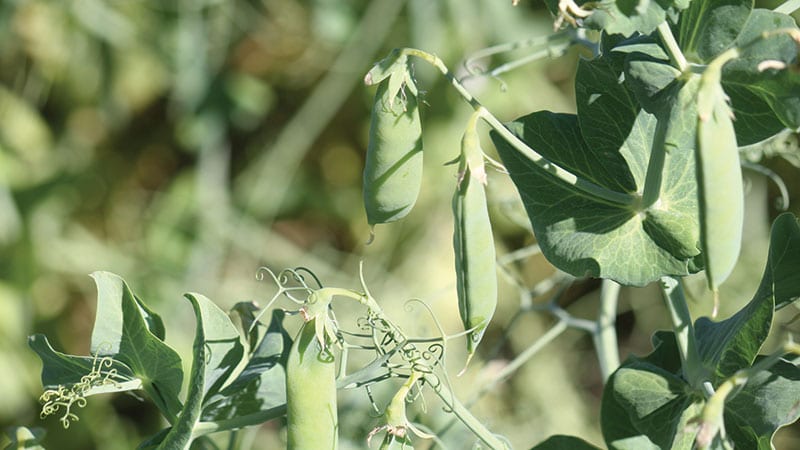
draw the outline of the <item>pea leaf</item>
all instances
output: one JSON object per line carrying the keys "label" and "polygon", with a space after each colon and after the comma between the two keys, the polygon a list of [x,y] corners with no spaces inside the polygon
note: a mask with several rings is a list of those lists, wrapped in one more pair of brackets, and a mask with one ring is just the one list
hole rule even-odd
{"label": "pea leaf", "polygon": [[91,340],[91,353],[102,356],[111,356],[130,367],[134,375],[142,379],[144,389],[166,417],[174,418],[181,409],[181,403],[178,398],[181,387],[183,376],[180,356],[151,330],[159,331],[157,316],[142,307],[122,278],[109,272],[96,272],[92,274],[98,290],[98,299],[97,314]]}
{"label": "pea leaf", "polygon": [[530,450],[599,450],[599,448],[590,444],[579,438],[573,436],[555,435],[540,443]]}
{"label": "pea leaf", "polygon": [[[681,90],[682,95],[673,100],[665,136],[669,150],[665,155],[661,200],[654,208],[660,212],[651,214],[629,206],[610,204],[557,179],[517,152],[496,133],[492,133],[492,139],[521,196],[543,254],[558,268],[573,275],[609,278],[627,285],[644,285],[667,274],[684,275],[695,269],[691,258],[699,252],[696,248],[698,238],[696,186],[692,151],[695,121],[684,112],[694,101],[693,92]],[[578,115],[537,112],[507,124],[509,130],[545,157],[588,180],[611,190],[636,193],[642,191],[656,128],[656,117],[635,107],[635,99],[619,81],[620,77],[609,64],[601,62],[580,62],[577,81]],[[685,225],[677,233],[656,216],[666,214],[682,218]],[[619,121],[605,122],[597,119],[606,116],[616,117]]]}
{"label": "pea leaf", "polygon": [[[704,398],[680,377],[680,359],[673,333],[660,331],[654,338],[654,352],[643,358],[631,357],[611,376],[603,394],[601,420],[604,438],[611,449],[645,448],[651,444],[663,448],[692,448],[696,428],[687,421],[700,414]],[[698,350],[712,386],[716,387],[739,370],[750,367],[762,357],[756,355],[769,332],[777,297],[785,305],[800,294],[799,265],[800,225],[794,216],[788,213],[777,217],[772,229],[769,257],[761,284],[751,301],[729,319],[717,323],[703,317],[694,324]],[[737,448],[771,449],[771,440],[778,428],[800,419],[800,368],[785,361],[779,361],[775,366],[750,376],[743,388],[728,399],[724,412],[724,422],[728,437]]]}
{"label": "pea leaf", "polygon": [[604,391],[601,408],[601,425],[604,438],[610,449],[656,448],[667,449],[691,449],[696,431],[688,422],[699,413],[702,407],[702,398],[690,394],[689,386],[674,372],[658,365],[663,363],[672,368],[681,364],[672,333],[661,332],[654,338],[655,350],[644,359],[632,356],[610,377]]}
{"label": "pea leaf", "polygon": [[[123,363],[112,358],[100,364],[101,359],[96,357],[68,355],[54,350],[45,335],[40,334],[29,336],[28,343],[31,349],[39,356],[43,365],[41,377],[42,383],[45,388],[54,388],[60,385],[68,386],[80,382],[82,377],[96,371],[103,377],[113,374],[109,379],[112,383],[94,386],[86,392],[86,395],[115,391],[138,389],[142,383],[121,383],[137,380],[131,369]],[[115,384],[121,389],[113,389]]]}
{"label": "pea leaf", "polygon": [[800,298],[800,242],[800,222],[790,213],[785,213],[777,217],[772,226],[768,259],[764,274],[757,292],[756,296],[765,296],[771,292],[775,299],[775,308],[779,309],[790,304]]}
{"label": "pea leaf", "polygon": [[687,59],[700,63],[707,62],[733,44],[746,22],[753,7],[753,0],[693,0],[686,10],[682,12],[678,26],[678,42]]}
{"label": "pea leaf", "polygon": [[[213,338],[227,333],[214,329],[220,325],[216,322],[218,308],[209,300],[200,294],[186,294],[185,297],[191,302],[197,321],[193,346],[193,358],[188,391],[186,401],[178,419],[169,430],[163,440],[158,446],[159,450],[182,450],[187,448],[193,437],[193,430],[199,419],[202,407],[204,393],[215,380],[208,380],[208,375],[214,375],[213,371],[209,374],[209,360],[220,360],[219,356],[215,356],[208,345],[214,342]],[[211,325],[210,329],[206,331],[206,325]]]}
{"label": "pea leaf", "polygon": [[757,355],[760,348],[768,336],[773,316],[773,311],[778,305],[785,306],[800,296],[800,227],[797,220],[790,212],[777,217],[772,227],[768,261],[760,284],[752,300],[738,312],[726,320],[714,322],[704,317],[697,320],[695,327],[699,350],[704,363],[712,372],[714,386],[738,370],[750,366]]}
{"label": "pea leaf", "polygon": [[755,9],[737,36],[735,44],[742,49],[741,56],[725,65],[723,69],[723,87],[731,99],[732,107],[737,118],[735,124],[739,145],[748,145],[770,137],[784,128],[799,129],[800,125],[800,75],[796,70],[761,69],[759,65],[762,61],[769,60],[776,61],[790,66],[798,64],[797,48],[792,38],[786,34],[775,34],[769,37],[762,36],[764,30],[797,29],[797,25],[791,16],[762,9]]}
{"label": "pea leaf", "polygon": [[630,36],[635,33],[649,34],[653,32],[659,24],[666,20],[668,11],[679,2],[666,0],[657,1],[641,0],[602,0],[594,9],[592,13],[585,21],[586,26],[604,30],[608,33]]}
{"label": "pea leaf", "polygon": [[770,368],[751,377],[741,391],[726,403],[724,417],[726,430],[737,448],[768,450],[773,449],[772,440],[776,431],[783,426],[794,423],[800,416],[800,369],[793,364],[782,360]]}
{"label": "pea leaf", "polygon": [[285,367],[286,357],[291,346],[291,340],[281,324],[286,313],[281,310],[273,310],[270,324],[254,351],[248,355],[248,362],[236,379],[219,391],[207,397],[203,406],[202,418],[203,422],[214,422],[216,431],[240,427],[244,424],[257,424],[284,414],[285,410]]}

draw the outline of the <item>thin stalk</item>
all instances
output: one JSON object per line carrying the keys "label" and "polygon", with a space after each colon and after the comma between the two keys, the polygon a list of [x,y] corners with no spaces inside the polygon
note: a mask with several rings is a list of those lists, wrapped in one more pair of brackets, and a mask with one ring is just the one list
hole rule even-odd
{"label": "thin stalk", "polygon": [[657,122],[652,145],[642,196],[642,209],[646,209],[655,204],[660,198],[664,167],[666,152],[666,135],[668,120],[658,120]]}
{"label": "thin stalk", "polygon": [[595,330],[592,334],[594,344],[604,383],[609,377],[620,365],[617,336],[615,325],[618,301],[621,286],[617,283],[611,280],[606,279],[602,281],[601,296],[601,304]]}
{"label": "thin stalk", "polygon": [[560,319],[556,324],[540,337],[530,346],[517,356],[498,373],[494,377],[491,381],[482,385],[477,393],[473,394],[472,398],[466,403],[472,405],[485,394],[490,391],[501,382],[508,378],[521,367],[546,346],[565,331],[568,327],[567,323]]}
{"label": "thin stalk", "polygon": [[[568,33],[564,31],[547,36],[535,38],[523,41],[503,44],[496,46],[487,48],[475,53],[465,62],[465,66],[469,74],[461,78],[462,82],[468,79],[481,76],[497,77],[499,75],[510,71],[529,63],[545,57],[557,57],[563,55],[573,42],[574,31]],[[487,71],[478,71],[474,69],[474,60],[522,48],[536,46],[541,46],[544,44],[543,48],[538,49],[522,57],[496,67]]]}
{"label": "thin stalk", "polygon": [[455,77],[441,60],[436,56],[420,50],[411,48],[405,48],[399,51],[404,55],[414,56],[427,62],[439,70],[464,99],[468,103],[480,114],[481,118],[501,136],[516,150],[539,167],[562,181],[582,191],[595,199],[614,205],[634,205],[639,197],[628,193],[617,192],[603,187],[577,176],[571,172],[552,162],[531,148],[509,130],[476,99],[468,91]]}
{"label": "thin stalk", "polygon": [[662,41],[665,46],[671,61],[681,72],[685,72],[690,67],[678,44],[666,20],[657,27],[657,30]]}
{"label": "thin stalk", "polygon": [[661,279],[661,286],[666,306],[670,313],[676,340],[679,348],[684,376],[691,386],[700,388],[706,374],[698,350],[693,326],[681,283],[677,278],[667,276]]}
{"label": "thin stalk", "polygon": [[800,9],[800,0],[788,0],[774,9],[773,11],[776,12],[786,14],[790,14],[799,9]]}
{"label": "thin stalk", "polygon": [[432,373],[427,373],[423,378],[433,389],[443,402],[461,422],[485,444],[490,448],[500,450],[509,448],[503,441],[496,436],[461,403],[454,395],[451,390]]}

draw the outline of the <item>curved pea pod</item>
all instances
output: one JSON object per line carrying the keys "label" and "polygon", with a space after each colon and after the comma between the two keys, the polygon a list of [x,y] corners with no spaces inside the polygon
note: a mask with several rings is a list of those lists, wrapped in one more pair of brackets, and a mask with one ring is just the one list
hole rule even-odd
{"label": "curved pea pod", "polygon": [[741,245],[744,214],[744,196],[737,142],[732,121],[732,114],[727,102],[727,98],[719,82],[719,66],[710,66],[703,75],[698,93],[698,115],[696,161],[700,215],[700,241],[705,265],[706,275],[709,287],[716,292],[719,285],[727,279],[737,261]]}
{"label": "curved pea pod", "polygon": [[497,279],[495,263],[495,249],[484,188],[485,174],[475,123],[476,118],[474,115],[462,139],[462,151],[459,170],[459,182],[452,201],[454,220],[454,244],[459,312],[465,328],[468,332],[467,338],[468,364],[474,353],[495,311],[497,303]]}
{"label": "curved pea pod", "polygon": [[320,318],[315,318],[303,325],[289,353],[286,370],[288,450],[327,450],[336,449],[338,444],[338,421],[335,374],[335,361],[329,345],[325,350],[316,337],[315,322]]}
{"label": "curved pea pod", "polygon": [[[368,147],[363,179],[364,202],[369,225],[392,222],[401,219],[409,213],[416,201],[421,187],[423,163],[422,151],[421,124],[416,91],[407,73],[393,75],[383,81],[378,86],[372,111]],[[405,80],[406,88],[398,86],[398,79]]]}

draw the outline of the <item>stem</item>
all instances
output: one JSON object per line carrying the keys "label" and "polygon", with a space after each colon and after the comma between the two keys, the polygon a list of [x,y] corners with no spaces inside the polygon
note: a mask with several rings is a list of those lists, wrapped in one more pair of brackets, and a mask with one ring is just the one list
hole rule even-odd
{"label": "stem", "polygon": [[[461,79],[461,81],[475,77],[484,76],[494,77],[544,57],[557,57],[563,55],[572,43],[576,40],[575,31],[570,29],[546,36],[541,36],[516,42],[506,43],[486,48],[474,53],[465,61],[464,65],[469,74]],[[543,47],[521,58],[508,62],[488,71],[482,72],[475,69],[475,60],[523,48],[544,46]]]}
{"label": "stem", "polygon": [[642,210],[647,209],[658,201],[660,197],[663,175],[666,151],[666,134],[668,125],[668,121],[659,119],[657,122],[648,165],[642,197]]}
{"label": "stem", "polygon": [[663,44],[665,45],[671,61],[681,72],[685,72],[690,67],[678,44],[666,20],[656,27]]}
{"label": "stem", "polygon": [[582,191],[595,199],[614,205],[631,205],[635,203],[637,197],[631,194],[614,191],[603,187],[577,176],[571,172],[548,160],[512,133],[493,115],[480,104],[455,77],[438,57],[423,51],[411,48],[405,48],[399,51],[403,54],[417,57],[429,63],[439,70],[459,93],[465,101],[471,105],[479,113],[486,123],[490,126],[515,149],[539,167],[562,181]]}
{"label": "stem", "polygon": [[620,365],[617,336],[616,332],[615,323],[619,294],[621,286],[617,283],[608,279],[602,281],[601,296],[601,305],[595,329],[592,335],[604,383],[609,377]]}
{"label": "stem", "polygon": [[792,13],[800,8],[800,0],[788,0],[774,9],[773,11],[779,13],[787,14],[787,15]]}
{"label": "stem", "polygon": [[492,449],[506,449],[509,447],[505,443],[496,436],[479,420],[453,395],[452,391],[432,373],[426,373],[423,378],[433,389],[443,402],[461,422],[485,444]]}
{"label": "stem", "polygon": [[681,284],[677,278],[667,276],[661,279],[661,287],[666,305],[670,313],[675,337],[680,353],[684,376],[690,385],[696,388],[700,388],[706,374],[698,350],[691,318]]}

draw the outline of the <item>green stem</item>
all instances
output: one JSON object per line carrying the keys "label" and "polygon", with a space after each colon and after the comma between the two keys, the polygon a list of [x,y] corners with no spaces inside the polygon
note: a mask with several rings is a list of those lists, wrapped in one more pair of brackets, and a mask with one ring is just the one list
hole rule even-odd
{"label": "green stem", "polygon": [[696,388],[700,388],[706,374],[699,353],[690,314],[680,281],[676,278],[667,276],[661,279],[661,287],[666,305],[670,313],[675,337],[680,353],[684,376],[690,385]]}
{"label": "green stem", "polygon": [[[569,29],[546,36],[541,36],[516,42],[506,43],[486,48],[472,54],[466,60],[464,64],[469,74],[461,78],[462,82],[467,79],[480,76],[495,77],[529,63],[545,57],[557,57],[563,55],[568,48],[576,41],[575,30]],[[527,47],[543,47],[520,58],[501,65],[485,72],[474,70],[475,60],[492,56],[496,54],[509,52]]]}
{"label": "green stem", "polygon": [[399,51],[403,54],[417,57],[429,63],[439,70],[459,93],[466,102],[479,112],[484,121],[520,153],[542,169],[564,182],[580,190],[596,199],[614,205],[633,205],[637,201],[638,196],[611,190],[603,187],[577,176],[571,172],[552,162],[531,148],[509,130],[493,115],[480,104],[455,77],[441,60],[436,56],[420,50],[411,48],[404,48]]}
{"label": "green stem", "polygon": [[602,284],[601,293],[601,303],[600,310],[596,324],[596,328],[592,335],[604,383],[609,377],[620,365],[617,336],[616,332],[615,323],[619,294],[621,286],[617,283],[611,280],[605,279]]}
{"label": "green stem", "polygon": [[433,389],[443,402],[461,422],[485,444],[490,448],[500,450],[509,448],[501,439],[496,436],[479,420],[457,399],[446,385],[440,381],[438,377],[431,373],[427,373],[423,378]]}
{"label": "green stem", "polygon": [[799,9],[800,9],[800,0],[788,0],[774,9],[773,11],[776,12],[786,14],[790,14]]}
{"label": "green stem", "polygon": [[685,72],[690,67],[678,44],[666,20],[658,26],[657,30],[662,41],[665,46],[671,61],[681,72]]}
{"label": "green stem", "polygon": [[657,122],[652,145],[642,196],[642,210],[646,209],[653,205],[658,201],[660,197],[666,152],[666,133],[669,122],[665,119],[660,121],[660,118]]}

